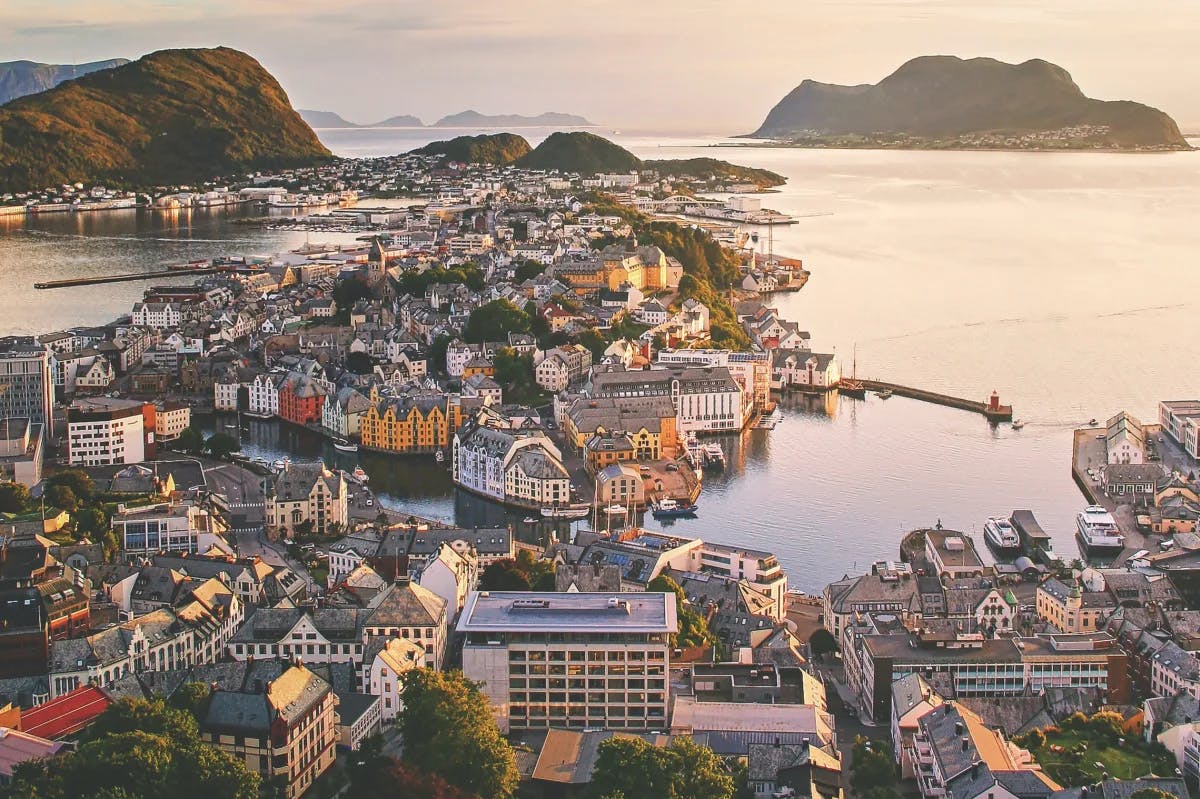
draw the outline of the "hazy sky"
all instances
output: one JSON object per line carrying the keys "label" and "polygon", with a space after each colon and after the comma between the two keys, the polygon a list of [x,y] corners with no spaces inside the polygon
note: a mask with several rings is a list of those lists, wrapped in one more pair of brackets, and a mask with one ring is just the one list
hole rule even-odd
{"label": "hazy sky", "polygon": [[1188,130],[1200,130],[1200,2],[1193,0],[759,0],[741,3],[730,0],[390,0],[0,0],[0,58],[66,63],[120,56],[132,58],[163,47],[228,45],[253,54],[281,81],[296,107],[332,110],[360,123],[409,112],[429,121],[469,107],[487,113],[559,111],[583,114],[598,123],[630,129],[695,130],[728,133],[752,131],[774,103],[805,77],[840,83],[876,82],[909,58],[925,54],[985,55],[1015,62],[1039,56],[1065,67],[1088,95],[1104,99],[1135,99],[1162,108]]}

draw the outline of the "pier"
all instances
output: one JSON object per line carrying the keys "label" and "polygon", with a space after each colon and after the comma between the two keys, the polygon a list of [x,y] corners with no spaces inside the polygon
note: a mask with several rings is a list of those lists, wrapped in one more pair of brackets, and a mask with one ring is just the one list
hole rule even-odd
{"label": "pier", "polygon": [[980,414],[992,422],[1002,422],[1011,421],[1013,417],[1012,405],[999,405],[998,396],[993,393],[992,402],[975,401],[879,380],[857,379],[864,389],[871,391],[890,391],[893,395],[900,396]]}
{"label": "pier", "polygon": [[122,282],[126,282],[173,277],[201,276],[214,274],[218,272],[217,268],[210,266],[187,269],[165,269],[145,272],[131,273],[122,273],[98,276],[61,279],[34,283],[34,289],[53,289]]}

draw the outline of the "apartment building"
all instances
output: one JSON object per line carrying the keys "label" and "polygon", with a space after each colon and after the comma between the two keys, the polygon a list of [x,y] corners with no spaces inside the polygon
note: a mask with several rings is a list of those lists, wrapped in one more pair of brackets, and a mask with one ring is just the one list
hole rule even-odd
{"label": "apartment building", "polygon": [[53,411],[54,395],[54,381],[49,350],[32,337],[7,337],[0,340],[0,418],[13,417],[28,417],[31,422],[44,425],[48,437],[55,435]]}
{"label": "apartment building", "polygon": [[91,466],[140,463],[153,454],[155,447],[155,406],[141,401],[99,397],[76,400],[68,409],[68,441],[69,463],[74,466]]}
{"label": "apartment building", "polygon": [[481,682],[502,732],[555,727],[636,730],[662,729],[666,723],[669,703],[670,635],[678,631],[675,595],[654,593],[617,593],[472,592],[456,628],[466,636],[463,652],[463,671],[468,678]]}
{"label": "apartment building", "polygon": [[155,404],[155,417],[154,426],[155,438],[159,442],[176,440],[191,424],[191,407],[182,403],[171,401],[160,401]]}
{"label": "apartment building", "polygon": [[1181,446],[1194,459],[1200,460],[1200,400],[1181,400],[1179,401],[1162,401],[1159,405],[1159,422],[1163,431]]}
{"label": "apartment building", "polygon": [[265,501],[265,519],[267,527],[276,530],[294,530],[303,525],[310,525],[313,531],[322,534],[344,526],[348,519],[347,489],[343,472],[329,470],[323,463],[295,464],[289,462],[268,486]]}
{"label": "apartment building", "polygon": [[669,397],[676,414],[678,430],[682,433],[697,433],[741,430],[749,419],[748,406],[743,400],[743,389],[733,378],[728,367],[691,367],[660,369],[627,370],[614,365],[603,371],[592,370],[591,396],[622,399],[658,396]]}

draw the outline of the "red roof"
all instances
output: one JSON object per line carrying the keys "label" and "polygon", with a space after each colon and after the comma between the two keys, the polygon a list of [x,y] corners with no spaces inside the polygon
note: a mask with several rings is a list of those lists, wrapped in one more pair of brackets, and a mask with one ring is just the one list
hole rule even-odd
{"label": "red roof", "polygon": [[51,740],[55,740],[72,735],[87,727],[112,704],[111,698],[98,687],[87,685],[23,712],[21,716],[20,729],[24,732]]}

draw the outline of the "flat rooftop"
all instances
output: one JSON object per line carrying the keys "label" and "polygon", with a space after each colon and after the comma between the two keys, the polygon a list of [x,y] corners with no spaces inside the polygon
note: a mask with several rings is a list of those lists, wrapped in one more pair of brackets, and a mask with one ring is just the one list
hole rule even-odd
{"label": "flat rooftop", "polygon": [[458,632],[565,632],[674,633],[678,631],[676,598],[674,594],[636,592],[632,593],[485,592],[471,592],[457,626]]}

